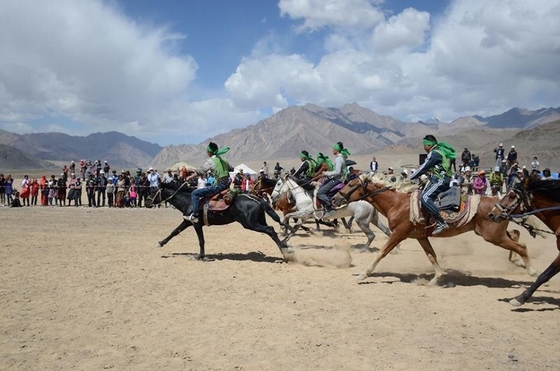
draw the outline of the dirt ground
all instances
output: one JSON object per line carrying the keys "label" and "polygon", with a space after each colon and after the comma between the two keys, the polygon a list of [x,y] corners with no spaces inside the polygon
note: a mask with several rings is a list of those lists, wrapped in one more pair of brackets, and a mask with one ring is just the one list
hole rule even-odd
{"label": "dirt ground", "polygon": [[[548,370],[560,368],[558,318],[560,307],[560,276],[543,286],[525,306],[516,309],[506,302],[534,280],[524,270],[507,263],[507,252],[487,243],[472,233],[449,239],[434,239],[433,244],[447,274],[438,287],[424,284],[432,275],[431,266],[416,241],[408,240],[381,262],[375,276],[358,285],[355,276],[374,260],[374,254],[351,247],[365,242],[365,237],[356,227],[353,233],[325,228],[314,236],[300,232],[289,242],[304,258],[298,263],[282,263],[280,253],[268,236],[243,229],[239,224],[205,228],[208,262],[191,259],[199,250],[194,229],[189,228],[161,249],[155,245],[181,222],[181,214],[173,209],[131,209],[35,207],[1,208],[0,286],[0,370],[101,370],[105,369],[126,370],[448,370]],[[528,244],[536,268],[543,271],[557,253],[552,239],[533,239],[524,231],[520,239]],[[387,237],[378,233],[373,245],[380,247]]]}

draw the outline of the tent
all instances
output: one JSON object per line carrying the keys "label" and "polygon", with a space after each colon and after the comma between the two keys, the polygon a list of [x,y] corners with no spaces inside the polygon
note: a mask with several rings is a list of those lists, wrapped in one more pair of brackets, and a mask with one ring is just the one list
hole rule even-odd
{"label": "tent", "polygon": [[176,171],[177,169],[181,170],[183,167],[183,166],[188,170],[195,170],[196,168],[196,167],[191,165],[186,162],[178,162],[169,167],[172,171]]}
{"label": "tent", "polygon": [[232,172],[230,172],[230,177],[233,179],[235,175],[239,172],[240,169],[243,169],[243,173],[246,174],[250,174],[251,178],[255,179],[258,175],[258,173],[257,172],[246,165],[242,163],[234,167],[234,171]]}

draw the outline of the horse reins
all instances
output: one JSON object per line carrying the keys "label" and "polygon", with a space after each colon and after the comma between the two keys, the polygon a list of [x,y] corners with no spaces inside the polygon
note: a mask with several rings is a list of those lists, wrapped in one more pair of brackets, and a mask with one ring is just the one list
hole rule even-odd
{"label": "horse reins", "polygon": [[186,182],[184,182],[174,191],[172,195],[161,201],[157,203],[154,203],[154,200],[159,194],[161,199],[161,193],[163,189],[163,188],[158,187],[158,189],[153,197],[149,196],[146,198],[150,199],[153,204],[160,204],[166,202],[170,200],[182,189],[185,184],[189,184]]}

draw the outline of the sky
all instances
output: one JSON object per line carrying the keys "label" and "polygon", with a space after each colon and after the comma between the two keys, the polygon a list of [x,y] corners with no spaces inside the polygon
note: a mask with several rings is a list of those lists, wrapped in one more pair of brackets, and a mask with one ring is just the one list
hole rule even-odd
{"label": "sky", "polygon": [[560,0],[209,0],[0,0],[0,129],[16,133],[53,132],[81,135],[114,130],[162,145],[196,144],[216,135],[254,124],[289,106],[310,103],[325,107],[336,107],[355,102],[379,114],[395,117],[406,122],[438,117],[447,122],[469,115],[489,116],[502,113],[514,107],[533,109],[560,106]]}

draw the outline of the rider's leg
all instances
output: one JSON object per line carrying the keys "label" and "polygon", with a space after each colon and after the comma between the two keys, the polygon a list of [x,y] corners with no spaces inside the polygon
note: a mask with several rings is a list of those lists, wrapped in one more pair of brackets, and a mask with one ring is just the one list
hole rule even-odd
{"label": "rider's leg", "polygon": [[447,223],[444,220],[439,213],[435,204],[434,201],[437,195],[443,192],[449,188],[449,183],[446,179],[442,178],[437,178],[433,177],[430,182],[422,193],[420,201],[423,207],[433,216],[437,223],[436,229],[438,232],[432,234],[437,234],[448,227]]}

